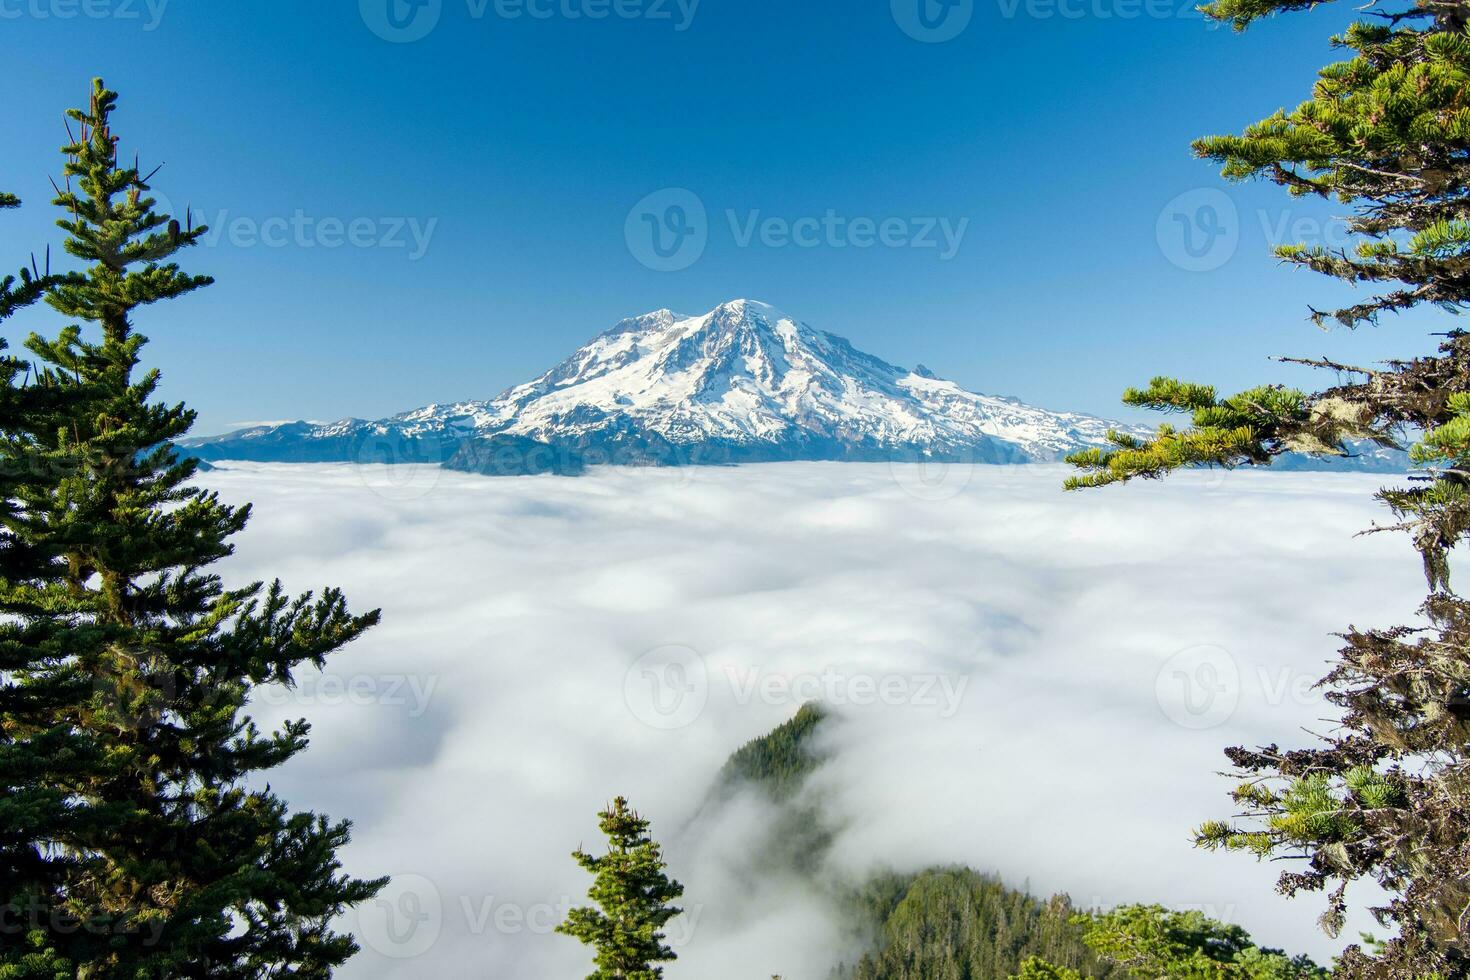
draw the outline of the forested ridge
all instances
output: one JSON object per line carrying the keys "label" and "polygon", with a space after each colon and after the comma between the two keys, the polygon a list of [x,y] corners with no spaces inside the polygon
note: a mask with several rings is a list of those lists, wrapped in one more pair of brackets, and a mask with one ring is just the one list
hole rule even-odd
{"label": "forested ridge", "polygon": [[733,753],[722,768],[717,782],[716,794],[728,793],[742,784],[759,785],[774,801],[790,800],[808,776],[820,766],[824,758],[819,748],[812,743],[819,726],[830,714],[818,702],[809,702],[801,707],[793,718],[765,735],[751,740]]}
{"label": "forested ridge", "polygon": [[[737,749],[721,769],[711,798],[716,806],[743,789],[758,791],[776,807],[768,849],[751,860],[765,871],[796,871],[822,885],[856,941],[855,952],[835,951],[831,980],[1007,980],[1021,972],[1029,960],[1101,980],[1124,976],[1125,972],[1098,953],[1087,941],[1091,932],[1100,936],[1093,918],[1075,907],[1066,894],[1042,899],[1008,885],[997,877],[962,865],[877,872],[855,886],[842,882],[825,861],[837,823],[818,790],[807,780],[833,757],[823,735],[842,719],[820,704],[808,703],[789,721]],[[1166,923],[1184,935],[1200,936],[1208,921],[1198,914]],[[1162,909],[1133,919],[1158,926]],[[1227,933],[1237,945],[1247,940],[1239,929]],[[1284,974],[1262,973],[1261,978]]]}
{"label": "forested ridge", "polygon": [[849,899],[855,916],[872,917],[875,947],[854,966],[839,967],[834,976],[848,980],[1001,980],[1017,973],[1026,959],[1035,956],[1063,966],[1081,969],[1090,977],[1112,977],[1115,971],[1084,944],[1084,930],[1071,920],[1076,911],[1065,894],[1041,900],[1005,885],[1001,880],[966,867],[932,868],[915,874],[887,874],[876,876]]}

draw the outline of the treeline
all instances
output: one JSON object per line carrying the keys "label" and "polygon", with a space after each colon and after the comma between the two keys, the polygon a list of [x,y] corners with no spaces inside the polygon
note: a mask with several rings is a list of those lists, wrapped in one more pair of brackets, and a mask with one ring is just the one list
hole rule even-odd
{"label": "treeline", "polygon": [[1308,958],[1258,946],[1242,928],[1212,920],[1200,912],[1131,905],[1108,910],[1078,909],[1064,893],[1043,899],[1007,885],[998,877],[960,866],[874,874],[855,888],[832,883],[824,861],[832,836],[832,818],[807,780],[830,758],[820,742],[824,726],[837,720],[819,704],[808,704],[790,721],[740,747],[722,767],[712,797],[717,804],[742,789],[760,793],[775,807],[765,850],[751,858],[756,871],[806,875],[826,892],[862,953],[850,962],[835,963],[828,980],[1160,980],[1321,980],[1327,972]]}
{"label": "treeline", "polygon": [[927,870],[913,875],[883,874],[872,879],[849,899],[854,916],[868,921],[877,947],[854,964],[836,969],[834,980],[1003,980],[1019,972],[1027,958],[1038,957],[1062,966],[1078,969],[1099,980],[1112,977],[1115,971],[1084,943],[1084,929],[1072,920],[1076,912],[1068,898],[1060,895],[1044,901],[1005,886],[999,879],[962,867]]}
{"label": "treeline", "polygon": [[716,794],[726,794],[745,784],[761,786],[774,802],[791,798],[824,759],[812,741],[819,725],[828,715],[827,710],[817,702],[809,702],[801,707],[793,718],[765,735],[751,740],[732,754],[722,768],[717,781]]}

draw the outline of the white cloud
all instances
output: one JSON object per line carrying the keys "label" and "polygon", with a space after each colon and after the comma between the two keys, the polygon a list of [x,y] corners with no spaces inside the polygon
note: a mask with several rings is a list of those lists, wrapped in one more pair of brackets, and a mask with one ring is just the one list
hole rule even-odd
{"label": "white cloud", "polygon": [[[1042,893],[1066,889],[1079,904],[1153,901],[1197,907],[1248,927],[1260,941],[1324,957],[1337,947],[1314,928],[1319,901],[1275,896],[1277,866],[1193,850],[1187,836],[1200,820],[1230,814],[1222,746],[1304,740],[1327,711],[1305,688],[1335,652],[1334,629],[1405,622],[1425,590],[1407,544],[1391,536],[1352,537],[1377,516],[1375,476],[1247,473],[1186,475],[1164,482],[1065,496],[1060,467],[979,467],[966,479],[923,480],[917,470],[846,464],[795,464],[683,470],[600,470],[581,478],[492,479],[408,468],[229,464],[200,478],[257,510],[226,572],[231,581],[280,575],[293,590],[340,584],[357,608],[384,607],[384,623],[289,703],[260,703],[261,719],[306,715],[314,724],[313,748],[271,778],[295,804],[355,819],[349,867],[362,875],[401,874],[392,921],[382,907],[363,916],[364,950],[342,974],[349,978],[444,976],[582,976],[590,959],[575,941],[548,931],[588,885],[567,852],[599,842],[594,812],[620,792],[652,818],[690,895],[671,978],[821,977],[842,932],[819,901],[793,882],[750,883],[741,874],[760,816],[746,800],[710,833],[688,824],[728,752],[789,718],[802,696],[819,691],[846,703],[820,787],[847,825],[834,846],[842,870],[962,862]],[[692,685],[707,700],[695,716],[678,694]]]}

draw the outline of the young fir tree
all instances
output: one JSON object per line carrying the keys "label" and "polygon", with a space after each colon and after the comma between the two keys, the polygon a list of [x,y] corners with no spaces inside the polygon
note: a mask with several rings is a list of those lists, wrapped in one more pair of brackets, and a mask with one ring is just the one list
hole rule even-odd
{"label": "young fir tree", "polygon": [[271,734],[259,732],[241,710],[256,685],[290,682],[297,667],[314,665],[377,622],[377,614],[351,615],[338,591],[289,599],[278,584],[228,589],[207,568],[225,555],[250,514],[191,484],[196,463],[178,458],[169,446],[193,424],[192,411],[152,401],[160,375],[138,369],[143,339],[131,322],[139,308],[195,291],[211,280],[184,273],[168,259],[205,232],[156,211],[138,167],[122,165],[110,121],[117,97],[97,80],[87,109],[69,111],[74,141],[64,148],[66,187],[58,195],[67,250],[87,267],[44,288],[50,306],[77,322],[52,339],[29,335],[30,363],[9,357],[0,366],[0,686],[0,976],[8,978],[323,978],[356,950],[351,938],[330,931],[329,920],[382,886],[343,875],[335,853],[348,839],[348,825],[290,809],[259,778],[307,747],[308,726],[298,720]]}
{"label": "young fir tree", "polygon": [[[1348,382],[1313,394],[1268,385],[1222,399],[1211,387],[1161,378],[1124,396],[1130,404],[1191,416],[1184,430],[1165,425],[1149,440],[1116,435],[1113,450],[1081,452],[1071,459],[1087,473],[1068,482],[1073,489],[1163,475],[1181,466],[1265,464],[1284,451],[1342,453],[1353,438],[1392,444],[1405,431],[1428,433],[1413,455],[1426,469],[1409,487],[1379,493],[1422,556],[1431,593],[1423,608],[1428,627],[1348,632],[1338,662],[1322,684],[1342,713],[1341,727],[1310,749],[1229,749],[1242,781],[1234,796],[1245,812],[1234,820],[1208,823],[1197,834],[1200,845],[1304,861],[1278,880],[1282,893],[1329,890],[1324,925],[1335,934],[1344,921],[1346,884],[1368,877],[1385,887],[1390,899],[1373,914],[1396,935],[1382,946],[1349,946],[1338,967],[1344,977],[1458,977],[1470,972],[1470,643],[1470,605],[1449,591],[1448,553],[1470,531],[1470,334],[1449,331],[1437,354],[1364,370],[1323,361],[1307,362],[1342,373]],[[1380,287],[1361,302],[1329,313],[1312,310],[1316,322],[1353,326],[1426,303],[1454,313],[1470,304],[1470,1],[1420,0],[1388,9],[1372,7],[1334,43],[1350,56],[1323,69],[1309,99],[1232,135],[1197,140],[1197,154],[1221,163],[1228,179],[1265,178],[1297,196],[1332,199],[1351,208],[1352,251],[1286,245],[1276,251],[1287,262],[1343,280]],[[1315,0],[1215,0],[1205,13],[1241,29],[1270,14],[1316,7]]]}
{"label": "young fir tree", "polygon": [[572,854],[578,864],[596,877],[587,895],[598,906],[572,909],[557,930],[594,947],[596,969],[587,980],[656,980],[662,976],[662,967],[655,964],[675,960],[677,955],[664,943],[663,925],[683,910],[669,904],[683,894],[683,886],[666,875],[660,846],[648,836],[649,822],[631,810],[621,796],[599,814],[601,829],[608,839],[608,853],[598,857],[579,849]]}

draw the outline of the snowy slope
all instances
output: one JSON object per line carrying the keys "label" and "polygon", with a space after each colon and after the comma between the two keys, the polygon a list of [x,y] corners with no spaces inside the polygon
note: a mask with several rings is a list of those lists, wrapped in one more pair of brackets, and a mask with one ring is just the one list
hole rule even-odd
{"label": "snowy slope", "polygon": [[[428,461],[489,473],[578,472],[593,462],[647,465],[795,460],[920,460],[1009,463],[1055,460],[1087,446],[1104,445],[1111,423],[1093,416],[1045,411],[1011,399],[970,392],[919,367],[909,371],[857,350],[848,342],[754,300],[735,300],[697,317],[661,310],[619,322],[541,376],[487,401],[434,405],[382,420],[260,425],[221,437],[185,441],[185,449],[207,460],[403,462]],[[1367,446],[1358,458],[1322,460],[1290,455],[1277,460],[1280,468],[1403,471],[1405,455]],[[1119,426],[1137,435],[1147,430]]]}
{"label": "snowy slope", "polygon": [[608,461],[669,462],[677,458],[748,460],[918,458],[1004,462],[1053,460],[1080,447],[1103,444],[1110,423],[1092,416],[1047,412],[1010,399],[972,393],[921,368],[909,371],[857,350],[843,338],[814,328],[763,303],[738,299],[697,317],[660,310],[619,322],[537,379],[512,388],[492,400],[430,406],[384,420],[264,426],[186,444],[205,459],[245,458],[262,460],[448,458],[468,440],[499,440],[521,446],[547,444]]}
{"label": "snowy slope", "polygon": [[481,433],[504,432],[551,440],[633,426],[680,445],[715,440],[739,443],[779,443],[794,436],[945,453],[1000,439],[1036,459],[1102,440],[1109,424],[1091,417],[1043,412],[1010,400],[969,393],[950,382],[901,369],[854,349],[845,339],[816,330],[763,303],[737,299],[701,316],[689,317],[662,310],[621,322],[538,379],[512,389],[483,406],[457,406],[448,412],[432,408],[400,417],[405,424],[464,414]]}

